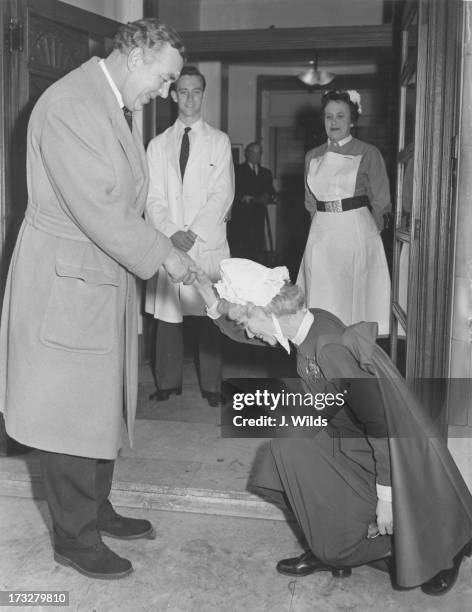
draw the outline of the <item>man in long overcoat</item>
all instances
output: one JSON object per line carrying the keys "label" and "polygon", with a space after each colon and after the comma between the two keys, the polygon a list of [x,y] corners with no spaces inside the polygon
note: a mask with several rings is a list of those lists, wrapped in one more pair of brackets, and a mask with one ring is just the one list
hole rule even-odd
{"label": "man in long overcoat", "polygon": [[122,26],[116,36],[112,53],[104,60],[92,58],[48,88],[36,104],[29,122],[27,149],[28,206],[12,258],[4,302],[0,334],[0,408],[4,413],[7,432],[13,439],[39,450],[45,494],[53,520],[55,560],[94,578],[118,578],[132,571],[131,563],[115,554],[102,543],[101,535],[123,538],[151,537],[153,529],[149,522],[119,516],[108,501],[115,459],[121,444],[124,413],[131,441],[137,401],[137,299],[135,276],[146,280],[163,264],[174,281],[191,281],[191,258],[174,248],[169,239],[146,222],[142,216],[148,188],[148,171],[141,137],[130,111],[138,111],[155,96],[167,97],[169,86],[178,76],[183,63],[184,47],[178,35],[170,28],[150,18]]}

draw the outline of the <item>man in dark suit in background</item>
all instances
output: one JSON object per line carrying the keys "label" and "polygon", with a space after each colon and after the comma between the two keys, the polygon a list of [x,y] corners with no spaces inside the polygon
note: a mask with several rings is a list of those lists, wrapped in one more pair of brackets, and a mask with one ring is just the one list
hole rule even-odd
{"label": "man in dark suit in background", "polygon": [[272,174],[270,170],[260,165],[263,150],[260,142],[250,142],[245,149],[245,162],[236,167],[235,176],[235,189],[236,193],[231,215],[231,220],[228,227],[228,238],[232,256],[248,258],[259,261],[265,249],[265,222],[267,215],[267,204],[273,201],[275,197]]}

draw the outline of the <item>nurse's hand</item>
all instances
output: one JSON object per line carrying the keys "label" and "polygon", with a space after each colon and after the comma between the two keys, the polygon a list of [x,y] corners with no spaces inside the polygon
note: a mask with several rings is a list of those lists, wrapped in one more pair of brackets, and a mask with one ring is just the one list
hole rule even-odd
{"label": "nurse's hand", "polygon": [[195,276],[194,285],[196,289],[200,291],[204,289],[209,286],[212,286],[212,282],[206,273],[201,268],[197,266],[195,269]]}
{"label": "nurse's hand", "polygon": [[208,308],[212,308],[218,300],[217,296],[213,288],[213,284],[208,276],[201,268],[197,267],[195,270],[195,275],[194,286],[200,294],[205,303]]}
{"label": "nurse's hand", "polygon": [[376,513],[378,530],[381,535],[393,535],[393,518],[392,503],[387,501],[381,500],[379,499],[377,503]]}

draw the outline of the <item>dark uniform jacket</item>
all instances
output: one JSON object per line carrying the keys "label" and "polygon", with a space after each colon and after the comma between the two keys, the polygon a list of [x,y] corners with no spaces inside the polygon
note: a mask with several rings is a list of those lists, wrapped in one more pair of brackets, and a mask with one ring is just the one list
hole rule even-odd
{"label": "dark uniform jacket", "polygon": [[[355,454],[359,447],[353,440],[364,438],[370,447],[376,464],[376,481],[382,485],[391,482],[393,497],[393,517],[394,525],[393,548],[396,567],[396,579],[399,585],[406,587],[416,586],[425,582],[441,570],[453,566],[453,558],[472,536],[472,497],[441,435],[387,355],[375,343],[377,325],[373,323],[360,323],[346,328],[337,317],[323,310],[313,309],[314,321],[303,343],[297,347],[297,369],[305,388],[313,394],[333,387],[344,392],[349,381],[354,381],[346,394],[347,405],[332,415],[326,430],[329,435],[340,435],[348,453],[351,444],[353,461],[359,461]],[[245,338],[243,329],[222,316],[216,323],[224,333],[236,340],[262,344],[257,340]]]}

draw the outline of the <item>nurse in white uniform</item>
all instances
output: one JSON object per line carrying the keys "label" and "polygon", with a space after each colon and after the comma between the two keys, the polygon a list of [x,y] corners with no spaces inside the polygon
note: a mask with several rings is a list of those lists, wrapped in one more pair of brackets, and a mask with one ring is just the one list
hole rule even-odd
{"label": "nurse in white uniform", "polygon": [[297,281],[304,290],[308,307],[325,309],[337,315],[346,326],[361,321],[376,321],[379,326],[379,335],[387,335],[389,330],[390,280],[383,244],[380,235],[386,216],[391,210],[389,185],[384,161],[380,152],[376,147],[352,137],[350,132],[361,112],[359,93],[354,91],[328,91],[322,96],[322,107],[328,141],[307,153],[305,161],[305,205],[312,216],[311,227]]}

